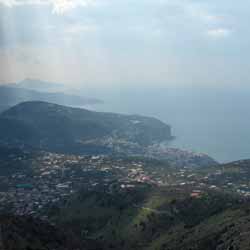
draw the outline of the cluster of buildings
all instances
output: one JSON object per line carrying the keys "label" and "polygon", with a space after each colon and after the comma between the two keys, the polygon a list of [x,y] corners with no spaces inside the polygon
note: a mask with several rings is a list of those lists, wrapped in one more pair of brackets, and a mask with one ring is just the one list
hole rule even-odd
{"label": "cluster of buildings", "polygon": [[[28,161],[32,167],[30,172],[19,170],[9,175],[4,175],[0,176],[0,211],[5,212],[11,212],[20,215],[31,215],[46,219],[46,208],[53,206],[58,206],[66,201],[75,193],[81,189],[90,190],[98,188],[98,186],[106,186],[112,193],[112,184],[117,183],[121,190],[128,189],[132,189],[139,183],[145,183],[156,186],[163,186],[188,191],[191,197],[199,199],[206,190],[220,189],[233,191],[250,198],[250,183],[247,178],[238,180],[238,182],[233,179],[233,175],[228,174],[223,168],[219,168],[215,171],[204,171],[200,169],[189,167],[185,167],[181,168],[157,163],[156,165],[152,160],[141,160],[122,158],[114,158],[103,156],[73,156],[48,153],[41,153]],[[22,160],[13,158],[15,163]]]}
{"label": "cluster of buildings", "polygon": [[68,197],[83,188],[89,190],[96,188],[100,185],[108,186],[115,182],[120,183],[121,188],[130,188],[134,187],[134,182],[151,182],[150,177],[143,171],[142,164],[131,163],[126,163],[119,159],[113,159],[102,156],[80,157],[82,156],[70,156],[48,153],[43,153],[31,160],[32,164],[32,172],[23,172],[20,170],[10,175],[0,176],[1,182],[3,187],[0,190],[0,211],[5,212],[12,212],[19,215],[32,215],[46,218],[45,211],[49,206],[58,205],[68,199]]}

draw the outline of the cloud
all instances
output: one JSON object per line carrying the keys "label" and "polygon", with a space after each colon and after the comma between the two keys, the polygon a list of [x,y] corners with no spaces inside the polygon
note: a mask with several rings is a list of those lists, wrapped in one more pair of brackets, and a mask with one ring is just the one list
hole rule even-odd
{"label": "cloud", "polygon": [[57,13],[62,14],[68,11],[80,6],[83,7],[88,6],[94,4],[94,1],[92,0],[50,0],[51,3],[54,7],[54,12]]}
{"label": "cloud", "polygon": [[[221,61],[221,65],[225,65],[225,72],[231,72],[233,68],[230,63],[234,63],[236,57],[246,61],[249,67],[249,52],[250,36],[246,31],[249,18],[247,11],[249,5],[240,6],[231,0],[222,0],[218,3],[214,0],[115,0],[0,0],[0,52],[10,50],[8,56],[0,58],[0,68],[9,60],[10,69],[5,71],[5,79],[21,78],[25,74],[40,78],[44,76],[62,81],[85,82],[100,84],[104,82],[113,84],[129,82],[184,82],[188,81],[203,82],[203,77],[213,80],[213,74],[205,73],[210,69],[216,71],[219,66],[213,62]],[[218,75],[217,83],[222,79]],[[225,82],[233,77],[225,78]]]}
{"label": "cloud", "polygon": [[53,8],[53,12],[58,14],[62,14],[75,8],[80,6],[82,7],[92,5],[94,4],[94,0],[0,0],[0,4],[2,4],[9,7],[24,5],[51,5]]}
{"label": "cloud", "polygon": [[70,25],[69,27],[65,28],[64,33],[71,35],[76,35],[86,32],[93,32],[97,30],[97,27],[94,25],[88,24],[90,25],[86,24],[76,24],[74,25]]}
{"label": "cloud", "polygon": [[214,28],[216,29],[211,29],[207,31],[207,35],[212,38],[216,38],[216,39],[228,37],[230,34],[231,36],[232,31],[230,29],[224,28]]}

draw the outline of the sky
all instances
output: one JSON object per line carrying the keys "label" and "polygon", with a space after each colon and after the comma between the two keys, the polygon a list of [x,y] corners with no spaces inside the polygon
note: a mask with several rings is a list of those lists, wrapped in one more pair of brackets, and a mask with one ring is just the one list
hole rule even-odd
{"label": "sky", "polygon": [[220,0],[139,0],[135,1],[129,0],[0,0],[0,82],[12,82],[21,80],[27,77],[50,81],[62,82],[74,86],[82,86],[109,87],[130,85],[147,86],[209,85],[217,86],[245,84],[249,83],[250,54],[249,50],[250,44],[249,19],[250,1]]}

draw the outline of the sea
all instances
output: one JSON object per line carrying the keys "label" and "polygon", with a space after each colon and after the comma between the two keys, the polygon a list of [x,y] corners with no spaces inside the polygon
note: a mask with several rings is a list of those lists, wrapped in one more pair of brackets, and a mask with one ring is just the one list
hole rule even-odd
{"label": "sea", "polygon": [[137,114],[155,117],[170,125],[172,129],[172,134],[176,137],[169,146],[189,150],[205,153],[222,163],[246,159],[250,159],[250,88],[234,86],[229,87],[199,87],[161,88],[160,87],[134,87],[115,89],[106,89],[99,92],[91,91],[92,96],[102,99],[105,103],[87,107],[95,111],[115,112],[127,114]]}

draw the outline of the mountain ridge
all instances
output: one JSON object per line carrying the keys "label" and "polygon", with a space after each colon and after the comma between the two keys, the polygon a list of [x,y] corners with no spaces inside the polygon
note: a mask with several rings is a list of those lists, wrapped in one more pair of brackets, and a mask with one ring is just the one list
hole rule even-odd
{"label": "mountain ridge", "polygon": [[[111,149],[107,145],[111,139],[122,144],[150,145],[156,142],[160,142],[172,139],[171,130],[170,126],[154,118],[147,117],[136,115],[124,115],[112,113],[106,113],[91,111],[84,109],[68,107],[56,104],[38,101],[32,102],[24,102],[13,107],[3,112],[0,116],[0,140],[9,141],[16,141],[45,149],[55,149],[67,151],[67,147],[70,148],[84,147],[86,149],[92,146],[101,149],[107,148],[103,151],[108,151]],[[19,128],[20,132],[14,130],[15,126]],[[106,144],[100,143],[104,140]]]}
{"label": "mountain ridge", "polygon": [[34,89],[30,89],[26,88],[18,87],[12,84],[7,84],[9,85],[0,85],[0,105],[9,106],[13,106],[23,102],[32,101],[37,101],[52,102],[63,105],[79,106],[83,106],[89,104],[98,104],[102,103],[102,100],[97,99],[93,98],[88,98],[76,95],[70,94],[66,94],[62,92],[55,91],[51,92],[42,91]]}

